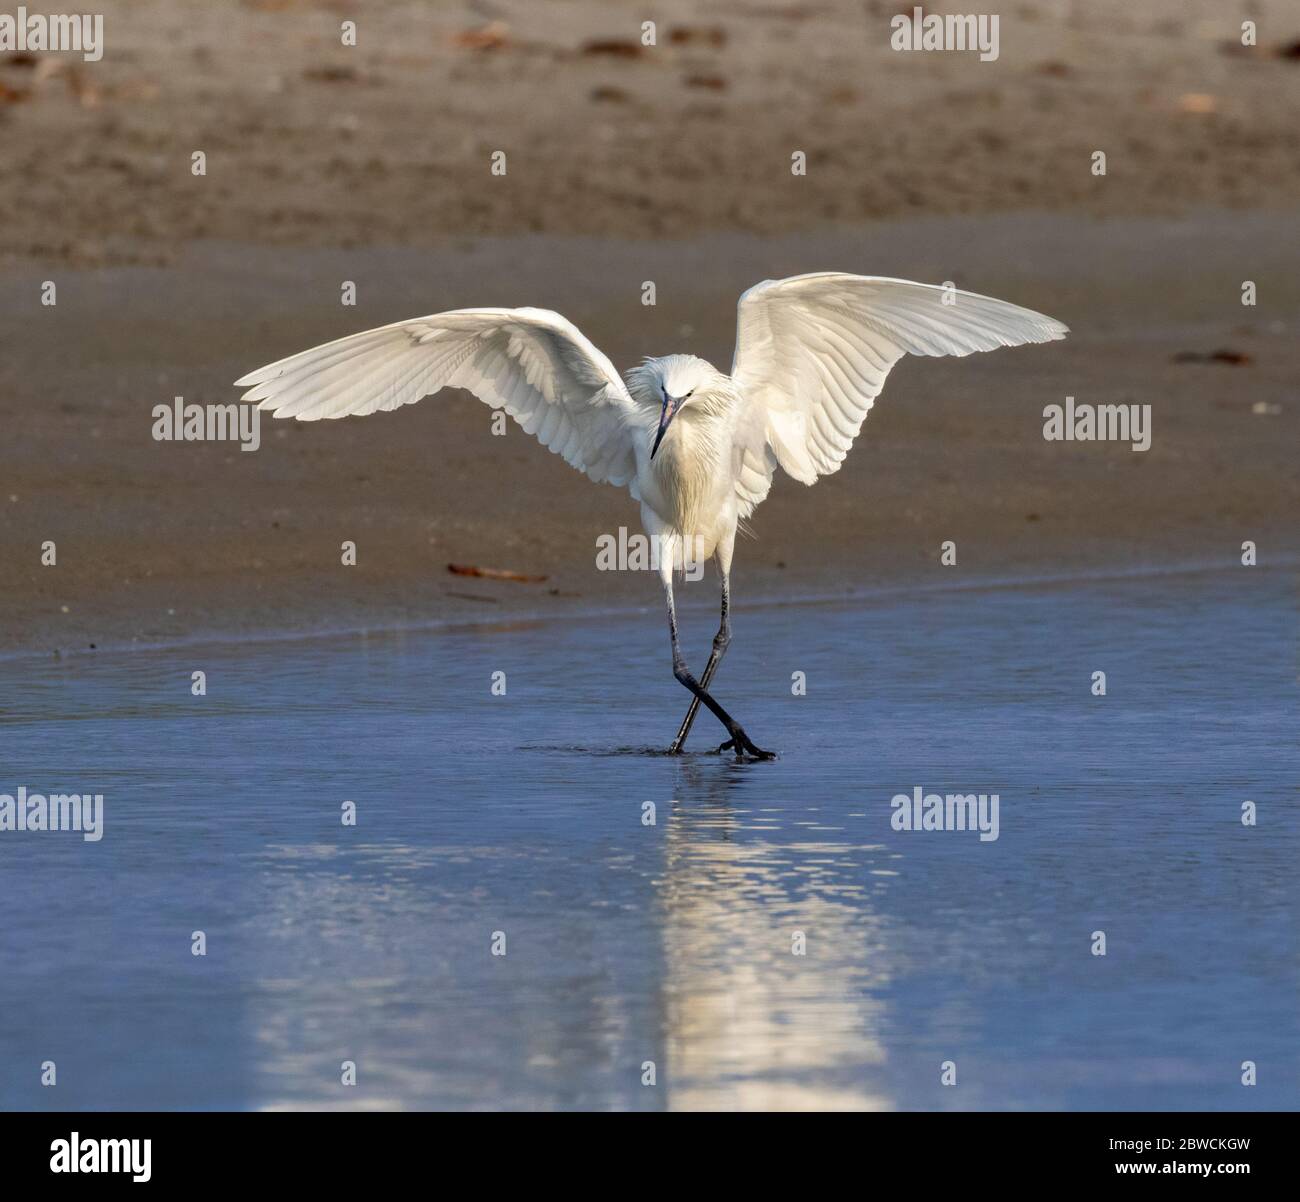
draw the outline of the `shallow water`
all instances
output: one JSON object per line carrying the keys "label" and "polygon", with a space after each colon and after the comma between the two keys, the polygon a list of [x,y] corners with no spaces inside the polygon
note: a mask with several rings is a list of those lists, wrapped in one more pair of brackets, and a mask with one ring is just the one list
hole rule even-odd
{"label": "shallow water", "polygon": [[[1277,1108],[1300,1103],[1300,1018],[1297,1013],[1294,607],[1286,572],[1237,570],[738,610],[735,640],[715,690],[777,762],[745,765],[709,754],[722,730],[703,713],[686,758],[661,756],[688,699],[671,677],[661,615],[256,645],[173,649],[2,665],[1,790],[102,792],[106,834],[0,832],[5,921],[0,928],[0,1107],[504,1107]],[[999,794],[999,835],[891,829],[891,797],[914,790]],[[714,616],[700,607],[682,615],[688,656],[707,651]],[[207,696],[190,696],[193,670],[207,672]],[[1242,1061],[1257,1063],[1258,1085],[1240,1085]],[[45,1060],[57,1063],[57,1088],[39,1084]],[[1241,825],[1244,800],[1259,805],[1258,826]],[[1091,673],[1107,672],[1107,696],[1091,695]],[[344,800],[357,803],[357,826],[340,823]],[[791,695],[793,672],[807,673],[807,696]],[[340,1085],[342,1062],[356,1062],[356,1085]],[[1107,955],[1091,955],[1093,931],[1106,932]],[[940,1084],[942,1062],[956,1064],[956,1086]],[[190,954],[196,930],[206,933],[207,956]],[[506,696],[489,692],[496,671],[506,672]]]}

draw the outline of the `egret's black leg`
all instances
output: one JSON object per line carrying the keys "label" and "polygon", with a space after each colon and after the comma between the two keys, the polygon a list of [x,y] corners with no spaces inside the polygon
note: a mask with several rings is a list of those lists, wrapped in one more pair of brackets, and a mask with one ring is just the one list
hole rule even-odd
{"label": "egret's black leg", "polygon": [[747,753],[755,758],[766,759],[774,758],[774,754],[758,748],[749,738],[742,728],[712,697],[687,668],[680,650],[671,581],[669,578],[665,583],[673,659],[673,670],[675,678],[712,712],[729,732],[731,738],[722,748],[734,750],[738,759]]}
{"label": "egret's black leg", "polygon": [[[724,574],[721,579],[721,614],[719,630],[713,642],[713,648],[700,682],[701,688],[707,690],[724,655],[731,640],[731,632],[729,618],[729,577]],[[680,751],[685,742],[697,714],[701,699],[697,696],[692,700],[678,733],[670,748],[670,752],[674,754]]]}

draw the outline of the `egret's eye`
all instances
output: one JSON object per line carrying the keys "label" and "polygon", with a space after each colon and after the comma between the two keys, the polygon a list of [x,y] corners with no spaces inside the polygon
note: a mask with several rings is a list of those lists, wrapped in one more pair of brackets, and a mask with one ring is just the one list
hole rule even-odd
{"label": "egret's eye", "polygon": [[683,398],[683,400],[688,399],[693,395],[694,389],[688,391]]}

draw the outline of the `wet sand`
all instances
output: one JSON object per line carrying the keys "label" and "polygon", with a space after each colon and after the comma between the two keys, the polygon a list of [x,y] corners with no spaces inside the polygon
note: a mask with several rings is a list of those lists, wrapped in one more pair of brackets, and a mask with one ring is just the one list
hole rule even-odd
{"label": "wet sand", "polygon": [[[467,242],[434,250],[278,250],[214,244],[192,248],[176,267],[60,271],[57,307],[36,305],[42,267],[11,268],[0,286],[0,314],[18,338],[0,366],[0,473],[1,649],[44,653],[200,637],[428,623],[661,604],[652,574],[595,570],[597,536],[640,524],[627,492],[590,483],[513,426],[494,437],[488,408],[458,392],[369,418],[321,423],[263,420],[261,449],[245,454],[232,443],[154,442],[154,405],[234,400],[230,381],[251,367],[350,331],[430,311],[479,304],[534,304],[564,311],[623,369],[645,355],[687,350],[729,366],[737,294],[757,279],[828,267],[956,283],[1047,311],[1073,327],[1068,341],[957,359],[905,359],[893,372],[842,471],[808,488],[781,476],[737,550],[736,603],[770,595],[845,594],[886,583],[940,583],[1192,562],[1237,563],[1243,539],[1255,540],[1263,562],[1297,551],[1295,332],[1300,306],[1300,251],[1286,219],[1223,213],[1180,218],[1089,220],[1053,215],[911,220],[778,238],[734,235],[651,243],[539,236]],[[1081,402],[1151,404],[1153,443],[1146,453],[1115,443],[1044,442],[1042,409],[1071,395]],[[547,575],[542,584],[450,576],[452,561]],[[1225,348],[1242,352],[1245,363],[1179,361]],[[1240,305],[1241,278],[1257,279],[1260,305]],[[715,605],[712,587],[689,587],[686,604]],[[337,303],[342,279],[358,282],[357,307]],[[658,306],[641,306],[641,282],[656,280]],[[957,542],[957,565],[939,564],[942,541]],[[341,565],[342,541],[357,542],[357,566]],[[40,565],[43,541],[56,542],[57,567]]]}
{"label": "wet sand", "polygon": [[[156,404],[233,401],[233,378],[293,351],[382,322],[468,305],[543,305],[565,312],[624,369],[645,355],[687,350],[729,365],[737,294],[759,279],[826,268],[945,281],[1045,310],[1073,327],[1068,342],[955,360],[906,360],[895,369],[844,470],[809,490],[781,476],[738,552],[736,599],[853,592],[874,586],[1235,561],[1249,538],[1265,560],[1294,550],[1297,322],[1300,68],[1284,52],[1291,30],[1284,4],[1260,0],[1258,48],[1239,47],[1240,22],[1215,3],[1025,3],[1001,17],[999,58],[890,50],[891,3],[790,3],[656,4],[657,46],[636,46],[644,13],[624,3],[367,5],[355,50],[338,44],[346,8],[328,0],[251,0],[231,6],[148,0],[106,7],[104,59],[87,65],[60,55],[0,56],[0,330],[0,566],[0,653],[67,653],[112,645],[659,606],[653,577],[595,571],[596,537],[639,524],[627,494],[590,484],[515,428],[494,438],[486,409],[462,394],[343,424],[266,423],[261,450],[151,440]],[[1152,404],[1153,447],[1044,442],[1041,411],[1069,396],[1088,404]],[[449,561],[547,575],[540,585],[449,576]],[[691,589],[684,604],[714,607],[713,590]],[[343,280],[359,285],[356,308],[338,304]],[[1241,306],[1242,280],[1258,283],[1259,305]],[[357,566],[340,565],[342,541],[358,543]],[[957,565],[939,565],[942,541],[957,542]],[[489,174],[493,150],[507,152],[507,175]],[[808,174],[790,174],[794,149],[807,151]],[[39,303],[45,280],[58,285],[57,306]],[[1094,149],[1108,153],[1106,176],[1090,171]],[[657,307],[640,304],[645,280],[657,284]],[[207,154],[207,175],[190,174],[194,150]],[[55,542],[58,566],[41,565],[44,542]]]}

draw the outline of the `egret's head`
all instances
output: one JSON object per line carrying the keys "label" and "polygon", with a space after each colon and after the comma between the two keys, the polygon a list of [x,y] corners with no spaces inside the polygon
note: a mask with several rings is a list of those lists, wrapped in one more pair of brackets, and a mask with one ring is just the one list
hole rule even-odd
{"label": "egret's head", "polygon": [[689,404],[700,402],[714,390],[720,377],[716,369],[704,360],[688,355],[671,355],[663,358],[646,360],[642,370],[641,383],[662,406],[658,429],[651,452],[653,458],[674,418]]}

